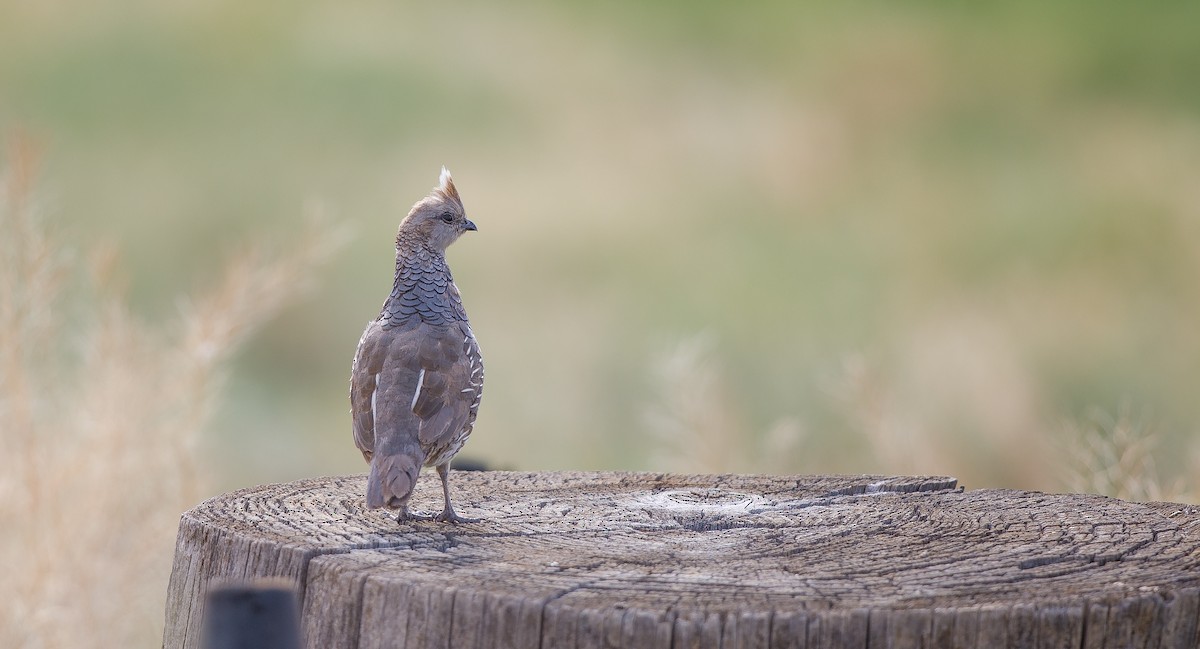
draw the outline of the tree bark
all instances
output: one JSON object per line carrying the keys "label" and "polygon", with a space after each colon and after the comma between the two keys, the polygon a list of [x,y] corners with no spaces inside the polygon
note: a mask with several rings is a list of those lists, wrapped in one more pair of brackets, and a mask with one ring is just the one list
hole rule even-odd
{"label": "tree bark", "polygon": [[[168,598],[164,647],[198,647],[205,592],[215,584],[262,577],[293,579],[301,595],[303,631],[309,647],[542,647],[765,647],[1127,647],[1200,647],[1200,508],[1169,503],[1133,503],[1100,496],[1001,490],[962,491],[944,477],[671,475],[640,473],[553,473],[455,472],[450,479],[459,513],[482,521],[459,525],[422,521],[399,524],[384,511],[364,509],[364,476],[322,478],[242,490],[206,501],[182,516]],[[417,509],[440,511],[442,494],[435,473],[422,474],[413,503]]]}

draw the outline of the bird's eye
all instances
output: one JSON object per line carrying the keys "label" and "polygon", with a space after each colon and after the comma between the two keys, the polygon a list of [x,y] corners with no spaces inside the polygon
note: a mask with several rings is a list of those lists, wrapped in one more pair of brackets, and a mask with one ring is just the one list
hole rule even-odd
{"label": "bird's eye", "polygon": [[450,212],[445,212],[440,215],[440,220],[446,223],[451,223],[453,220],[453,216]]}

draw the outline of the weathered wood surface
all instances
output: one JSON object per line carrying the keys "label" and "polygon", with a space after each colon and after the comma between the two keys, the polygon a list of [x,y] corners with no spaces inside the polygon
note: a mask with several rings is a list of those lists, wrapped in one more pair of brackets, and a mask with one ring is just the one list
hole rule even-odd
{"label": "weathered wood surface", "polygon": [[[204,591],[222,580],[275,576],[293,579],[301,591],[303,628],[309,647],[664,647],[896,647],[1200,647],[1200,508],[1166,503],[1137,504],[1099,496],[998,490],[960,491],[952,478],[853,476],[682,476],[636,473],[455,473],[452,479],[460,512],[483,521],[456,526],[432,522],[397,523],[381,511],[364,510],[364,476],[323,478],[243,490],[209,500],[183,515],[168,596],[164,647],[197,647]],[[436,475],[428,471],[416,489],[415,508],[434,512],[442,505]]]}

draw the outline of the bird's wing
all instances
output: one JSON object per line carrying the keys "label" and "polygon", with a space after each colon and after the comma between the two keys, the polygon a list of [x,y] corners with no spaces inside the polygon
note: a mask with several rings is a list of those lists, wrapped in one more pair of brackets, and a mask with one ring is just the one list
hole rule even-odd
{"label": "bird's wing", "polygon": [[457,450],[463,440],[461,434],[467,426],[474,399],[471,390],[472,358],[469,352],[475,341],[464,334],[462,327],[456,323],[443,326],[422,325],[425,331],[417,351],[420,381],[413,392],[412,411],[419,420],[418,437],[421,447],[426,453],[428,463],[440,464],[442,459],[448,460]]}
{"label": "bird's wing", "polygon": [[356,442],[367,458],[372,453],[386,456],[398,453],[414,453],[418,445],[424,458],[433,463],[448,450],[456,450],[456,440],[467,424],[475,399],[471,391],[472,371],[477,362],[468,352],[475,344],[457,323],[438,325],[417,322],[411,325],[385,329],[376,322],[369,326],[360,345],[352,373],[351,397]]}
{"label": "bird's wing", "polygon": [[358,344],[352,367],[350,393],[353,435],[356,445],[363,454],[366,460],[370,461],[375,446],[375,415],[377,379],[382,367],[384,346],[380,344],[383,331],[378,321],[372,321],[366,328]]}

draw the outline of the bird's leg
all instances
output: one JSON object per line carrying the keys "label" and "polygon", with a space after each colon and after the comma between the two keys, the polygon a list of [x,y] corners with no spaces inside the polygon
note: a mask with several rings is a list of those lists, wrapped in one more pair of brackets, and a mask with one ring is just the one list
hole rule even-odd
{"label": "bird's leg", "polygon": [[443,512],[435,517],[434,520],[456,524],[459,523],[465,523],[478,522],[480,519],[471,519],[458,516],[455,512],[452,507],[448,483],[449,469],[449,462],[436,466],[442,483],[445,506]]}

